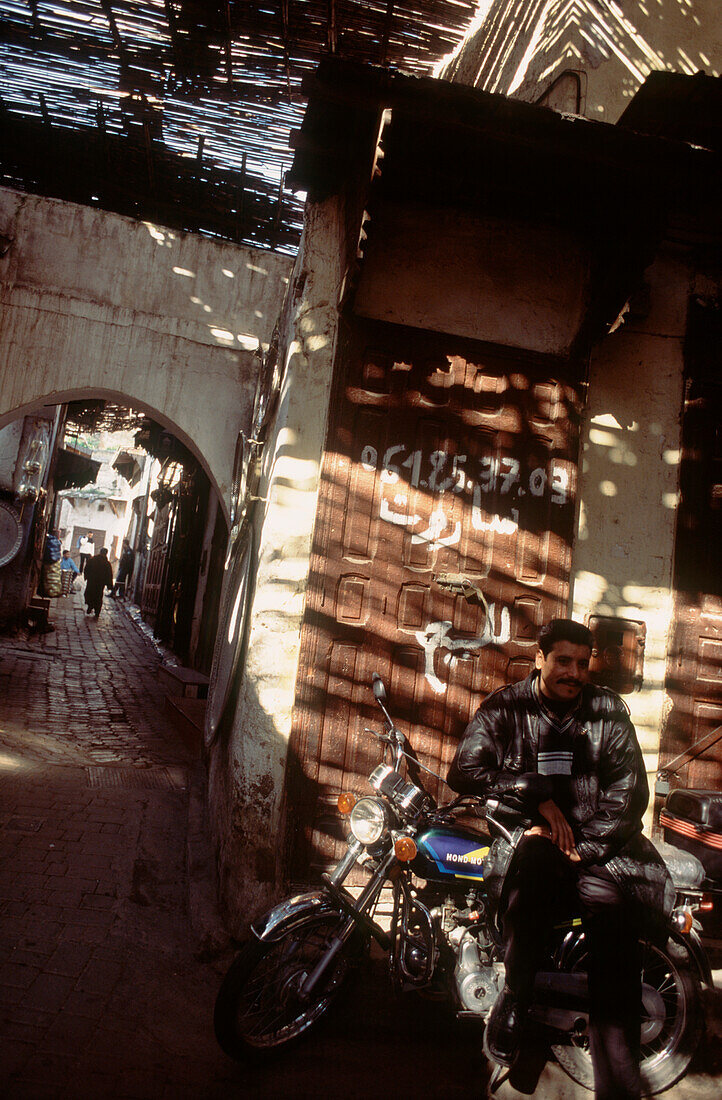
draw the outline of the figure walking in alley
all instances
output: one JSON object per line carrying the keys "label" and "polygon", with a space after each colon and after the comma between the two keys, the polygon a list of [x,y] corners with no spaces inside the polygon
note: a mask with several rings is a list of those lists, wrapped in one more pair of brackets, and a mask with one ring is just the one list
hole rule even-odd
{"label": "figure walking in alley", "polygon": [[92,558],[94,553],[94,538],[91,531],[88,534],[79,538],[78,543],[78,548],[80,560],[80,569],[81,573],[85,574],[85,567]]}
{"label": "figure walking in alley", "polygon": [[103,546],[95,556],[88,561],[85,567],[85,573],[86,585],[85,592],[86,614],[94,613],[94,619],[98,619],[102,605],[104,588],[112,589],[113,583],[113,576],[112,569],[107,557],[107,549]]}
{"label": "figure walking in alley", "polygon": [[69,550],[63,550],[62,554],[61,569],[61,576],[62,596],[66,596],[75,590],[74,586],[75,578],[81,572],[71,556]]}
{"label": "figure walking in alley", "polygon": [[125,585],[127,580],[132,576],[135,560],[135,551],[130,547],[128,539],[124,539],[122,545],[122,550],[115,582],[110,594],[114,599],[119,595],[123,596],[125,593]]}

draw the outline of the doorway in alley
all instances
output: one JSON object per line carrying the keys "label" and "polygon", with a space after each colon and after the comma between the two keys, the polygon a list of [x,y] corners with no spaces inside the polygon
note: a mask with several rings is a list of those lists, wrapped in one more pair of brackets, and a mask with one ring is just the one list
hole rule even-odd
{"label": "doorway in alley", "polygon": [[[532,668],[537,630],[546,618],[566,611],[577,477],[579,386],[568,365],[518,354],[504,354],[472,341],[356,319],[347,323],[340,345],[338,374],[325,453],[302,638],[289,779],[294,812],[289,838],[291,876],[299,882],[335,860],[340,848],[335,800],[342,789],[358,790],[379,758],[378,743],[365,729],[380,724],[370,691],[372,673],[379,672],[389,688],[392,711],[426,768],[445,776],[459,735],[480,698],[505,683],[523,678]],[[432,795],[443,794],[443,784],[425,773]]]}
{"label": "doorway in alley", "polygon": [[[0,602],[0,620],[16,625],[50,615],[52,601],[84,586],[82,578],[67,586],[59,558],[64,550],[82,573],[84,563],[104,548],[118,585],[113,594],[135,605],[152,631],[181,661],[204,675],[210,671],[217,624],[228,526],[220,499],[198,455],[176,435],[172,425],[162,425],[152,412],[91,394],[70,395],[63,404],[44,403],[22,410],[0,430],[0,498],[19,532],[14,555],[4,565]],[[47,538],[54,530],[59,541],[52,561],[46,561]]]}

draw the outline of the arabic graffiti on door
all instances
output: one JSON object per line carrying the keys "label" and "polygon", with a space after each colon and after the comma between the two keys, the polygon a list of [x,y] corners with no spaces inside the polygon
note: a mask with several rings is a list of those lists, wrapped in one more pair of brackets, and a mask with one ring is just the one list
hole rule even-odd
{"label": "arabic graffiti on door", "polygon": [[495,625],[496,618],[494,602],[490,602],[482,633],[478,638],[451,638],[452,622],[447,620],[427,623],[424,629],[415,633],[416,640],[425,652],[425,678],[435,694],[443,694],[446,690],[446,686],[436,674],[435,657],[438,652],[445,651],[442,661],[445,666],[452,667],[457,656],[469,654],[490,644],[501,646],[509,642],[511,634],[511,622],[508,607],[502,607],[498,629]]}

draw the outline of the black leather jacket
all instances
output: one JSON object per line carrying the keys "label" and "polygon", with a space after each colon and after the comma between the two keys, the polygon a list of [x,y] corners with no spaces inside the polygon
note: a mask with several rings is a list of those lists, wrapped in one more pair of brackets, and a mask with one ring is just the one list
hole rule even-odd
{"label": "black leather jacket", "polygon": [[[668,915],[674,902],[674,889],[663,861],[652,844],[642,833],[642,818],[648,803],[649,793],[643,759],[627,707],[617,695],[606,689],[585,685],[573,730],[574,746],[572,766],[573,807],[570,820],[582,866],[603,864],[629,896]],[[539,673],[534,671],[525,681],[497,690],[482,703],[466,730],[448,774],[447,783],[456,792],[499,800],[510,808],[513,823],[525,825],[535,821],[533,800],[521,803],[515,793],[521,776],[537,772],[537,755],[542,718],[532,685]]]}

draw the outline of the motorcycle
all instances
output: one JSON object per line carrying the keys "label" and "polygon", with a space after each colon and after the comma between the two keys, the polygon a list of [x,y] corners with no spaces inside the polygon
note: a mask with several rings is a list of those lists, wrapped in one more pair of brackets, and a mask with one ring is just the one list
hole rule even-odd
{"label": "motorcycle", "polygon": [[[358,798],[342,793],[338,809],[348,816],[350,833],[345,854],[331,873],[322,875],[322,888],[283,901],[252,924],[253,937],[242,947],[220,987],[213,1015],[216,1037],[223,1050],[238,1061],[261,1060],[301,1039],[325,1016],[352,970],[366,958],[372,938],[386,953],[395,990],[445,994],[459,1018],[471,1018],[482,1026],[504,985],[503,942],[497,913],[500,856],[517,846],[524,828],[507,829],[499,805],[464,796],[438,807],[418,779],[421,765],[389,714],[384,682],[374,673],[373,694],[384,716],[385,732],[367,730],[384,744],[382,761],[368,777],[373,794]],[[703,1030],[701,985],[712,985],[710,967],[698,935],[697,911],[705,904],[697,860],[672,849],[669,861],[678,894],[664,943],[643,941],[641,1068],[645,1094],[654,1094],[668,1088],[686,1072]],[[571,916],[557,931],[546,969],[537,975],[531,1018],[548,1038],[549,1048],[565,1072],[584,1087],[594,1087],[588,1035],[586,948],[580,919]],[[382,893],[390,885],[394,903],[388,931],[374,917]],[[343,884],[357,864],[368,872],[368,881],[358,896]],[[460,819],[471,807],[485,819],[491,838]]]}

